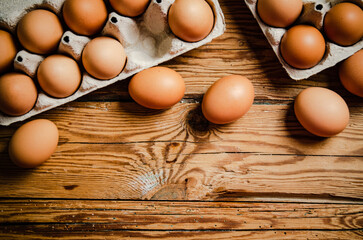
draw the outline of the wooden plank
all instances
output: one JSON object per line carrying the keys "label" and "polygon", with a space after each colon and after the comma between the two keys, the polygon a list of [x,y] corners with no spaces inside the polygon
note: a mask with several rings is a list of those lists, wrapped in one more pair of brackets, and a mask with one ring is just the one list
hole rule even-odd
{"label": "wooden plank", "polygon": [[51,226],[46,225],[38,226],[26,226],[0,227],[0,231],[4,231],[0,238],[6,240],[19,240],[19,236],[23,240],[55,239],[72,240],[78,240],[82,239],[93,240],[102,240],[106,239],[111,240],[129,239],[136,240],[154,239],[171,240],[223,240],[227,239],[240,240],[242,239],[255,240],[267,239],[272,240],[319,240],[323,239],[328,240],[357,240],[363,238],[363,233],[361,230],[353,231],[293,231],[289,230],[283,231],[125,231],[99,230],[95,231],[96,225],[89,231],[89,226],[84,230],[77,231],[77,232],[68,230],[73,226],[57,226],[59,225]]}
{"label": "wooden plank", "polygon": [[[191,151],[197,146],[194,152],[202,153],[219,152],[237,152],[265,154],[276,154],[346,156],[363,156],[362,142],[363,138],[363,106],[350,106],[351,117],[349,126],[340,134],[331,138],[321,138],[314,136],[303,129],[295,117],[292,105],[283,105],[255,104],[245,116],[232,124],[220,125],[210,124],[201,113],[200,104],[190,103],[180,103],[167,110],[149,110],[134,103],[116,102],[95,103],[91,102],[73,102],[40,115],[39,118],[46,118],[55,122],[60,130],[60,144],[79,143],[105,143],[109,144],[144,143],[151,145],[155,142],[177,143],[179,149]],[[0,127],[0,152],[5,153],[8,141],[20,123],[7,127]]]}
{"label": "wooden plank", "polygon": [[127,145],[63,145],[51,160],[35,170],[20,170],[7,160],[2,165],[1,182],[5,183],[1,187],[1,197],[56,197],[105,198],[138,199],[143,198],[166,199],[217,199],[228,197],[234,193],[239,193],[239,197],[261,196],[261,194],[269,195],[319,195],[323,197],[333,196],[355,198],[362,198],[362,163],[361,158],[355,157],[276,156],[235,153],[187,154],[171,153],[168,157],[160,156],[169,144],[153,144],[149,151],[143,150],[148,148],[148,144]]}
{"label": "wooden plank", "polygon": [[141,201],[105,201],[83,200],[27,200],[5,199],[0,201],[0,224],[9,226],[23,223],[32,224],[74,224],[74,230],[79,231],[86,225],[96,224],[107,225],[108,230],[136,230],[140,229],[147,230],[212,230],[284,230],[290,229],[299,230],[361,230],[363,226],[363,204],[312,204],[290,203],[279,203],[269,202],[265,203],[251,202],[197,202]]}
{"label": "wooden plank", "polygon": [[[144,144],[73,144],[61,145],[53,157],[41,166],[33,170],[23,170],[16,167],[8,160],[1,162],[0,180],[2,184],[0,190],[0,197],[83,198],[106,199],[124,199],[197,200],[201,199],[210,200],[242,198],[247,199],[256,197],[327,198],[363,198],[362,186],[363,182],[363,164],[362,157],[347,157],[268,155],[237,153],[180,153],[168,143]],[[166,149],[170,149],[168,154],[164,156]]]}
{"label": "wooden plank", "polygon": [[251,239],[258,239],[264,237],[271,239],[320,239],[359,239],[363,233],[363,204],[308,204],[286,203],[265,203],[249,202],[245,203],[233,202],[171,202],[149,201],[102,201],[80,200],[75,201],[57,200],[10,200],[0,200],[0,233],[4,238],[11,239],[22,236],[21,239],[30,239],[46,237],[52,238],[73,239],[77,238],[98,239],[102,237],[124,237],[128,236],[134,239],[145,237],[152,237],[160,239],[182,238],[187,239],[216,239],[231,238],[240,239],[245,236]]}

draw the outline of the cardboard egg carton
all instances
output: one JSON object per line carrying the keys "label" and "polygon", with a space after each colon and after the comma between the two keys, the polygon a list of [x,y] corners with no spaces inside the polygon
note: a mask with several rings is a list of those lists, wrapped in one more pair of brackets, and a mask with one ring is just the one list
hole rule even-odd
{"label": "cardboard egg carton", "polygon": [[[215,21],[213,29],[209,35],[204,39],[198,42],[192,43],[183,41],[176,37],[170,30],[167,19],[168,9],[175,0],[151,0],[149,6],[144,14],[135,18],[124,17],[114,12],[109,12],[108,19],[102,31],[99,35],[111,36],[119,40],[125,49],[127,56],[127,62],[123,71],[115,78],[108,80],[101,80],[95,79],[84,71],[81,84],[78,90],[72,95],[66,98],[57,99],[49,96],[39,89],[38,99],[33,109],[25,115],[14,117],[0,113],[0,125],[8,125],[12,123],[24,120],[40,113],[74,100],[91,92],[114,83],[125,79],[143,70],[169,60],[188,51],[201,46],[211,41],[224,33],[226,27],[223,13],[220,7],[218,0],[206,0],[210,5],[214,11]],[[32,10],[41,8],[49,10],[57,14],[60,19],[62,19],[61,14],[62,7],[65,0],[14,0],[0,2],[0,28],[10,31],[16,37],[16,25],[25,14]],[[92,39],[86,36],[79,36],[70,31],[66,31],[62,37],[58,49],[58,53],[62,53],[72,57],[81,64],[81,57],[84,46]],[[17,71],[21,71],[32,77],[36,82],[36,74],[39,64],[47,57],[31,53],[26,50],[20,50],[17,54],[14,61],[14,67]]]}
{"label": "cardboard egg carton", "polygon": [[[363,40],[361,40],[352,46],[344,47],[331,42],[326,38],[326,51],[324,56],[320,63],[313,67],[308,69],[299,69],[292,67],[284,61],[279,50],[280,42],[287,29],[268,26],[262,21],[258,15],[256,5],[258,0],[245,0],[246,5],[248,6],[254,17],[257,21],[262,31],[270,44],[283,67],[291,78],[295,80],[300,80],[305,79],[326,69],[333,66],[352,55],[363,47]],[[331,8],[333,6],[343,1],[341,0],[303,0],[303,11],[295,24],[306,24],[315,26],[318,29],[324,34],[323,29],[323,23],[325,15]],[[363,0],[353,0],[349,1],[352,2],[363,8]]]}

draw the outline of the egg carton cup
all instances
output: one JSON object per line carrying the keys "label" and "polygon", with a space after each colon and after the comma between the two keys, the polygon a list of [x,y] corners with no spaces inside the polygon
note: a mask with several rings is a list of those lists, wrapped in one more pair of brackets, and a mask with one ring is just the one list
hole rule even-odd
{"label": "egg carton cup", "polygon": [[[257,12],[257,0],[245,0],[246,5],[248,6],[254,17],[257,21],[261,29],[283,67],[291,78],[295,80],[300,80],[305,79],[335,65],[341,61],[349,57],[359,50],[363,48],[363,41],[362,39],[354,45],[345,47],[336,44],[326,39],[326,51],[323,58],[320,63],[313,67],[308,69],[298,69],[291,66],[287,63],[285,61],[281,55],[279,48],[280,43],[283,36],[287,30],[286,28],[282,28],[272,27],[264,23],[260,18]],[[344,1],[340,0],[303,0],[303,11],[297,21],[294,25],[301,24],[306,24],[314,26],[321,31],[323,35],[323,23],[325,14],[335,5]],[[352,2],[363,8],[363,0],[353,0],[349,1]]]}
{"label": "egg carton cup", "polygon": [[[39,89],[38,99],[33,109],[25,115],[14,117],[0,113],[0,125],[6,126],[18,121],[22,121],[38,114],[74,100],[91,92],[127,78],[145,69],[152,67],[176,57],[186,52],[199,47],[211,41],[215,38],[223,34],[226,28],[224,16],[219,4],[218,0],[206,0],[213,9],[215,19],[214,26],[210,34],[204,39],[198,42],[191,43],[183,41],[176,37],[171,31],[168,24],[167,17],[168,11],[174,0],[152,0],[144,14],[136,18],[131,18],[122,16],[115,12],[110,12],[106,23],[102,31],[99,35],[112,37],[118,39],[124,47],[127,57],[127,62],[123,71],[115,78],[108,80],[99,80],[94,78],[85,72],[83,72],[82,81],[78,90],[72,95],[66,98],[54,98],[49,96]],[[0,2],[0,27],[11,32],[16,36],[16,28],[17,24],[24,15],[30,11],[36,9],[46,9],[56,13],[61,20],[61,10],[65,0],[13,0]],[[92,38],[85,36],[80,36],[70,31],[65,31],[60,42],[57,53],[65,54],[70,56],[80,63],[82,52],[85,46]],[[44,60],[46,56],[34,54],[22,49],[17,54],[14,60],[14,68],[25,73],[31,77],[36,81],[36,74],[39,64]]]}

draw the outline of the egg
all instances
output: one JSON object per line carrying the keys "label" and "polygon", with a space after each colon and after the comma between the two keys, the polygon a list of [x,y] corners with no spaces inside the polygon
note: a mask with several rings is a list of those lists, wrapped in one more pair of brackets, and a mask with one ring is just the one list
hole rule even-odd
{"label": "egg", "polygon": [[13,64],[13,61],[16,55],[17,51],[17,49],[13,38],[11,34],[5,31],[1,30],[0,31],[0,73],[1,73],[10,69]]}
{"label": "egg", "polygon": [[127,59],[125,51],[121,43],[114,39],[109,37],[97,37],[89,42],[84,49],[82,55],[82,62],[85,69],[89,74],[98,79],[105,80],[113,78],[119,75],[122,71],[126,63],[126,59]]}
{"label": "egg", "polygon": [[171,30],[176,36],[185,41],[190,42],[196,42],[201,40],[207,37],[213,28],[214,24],[214,14],[212,9],[210,5],[204,0],[176,0],[171,6],[169,10],[168,17],[168,22]]}
{"label": "egg", "polygon": [[32,168],[36,167],[40,165],[50,158],[55,151],[58,144],[59,135],[57,126],[52,122],[48,120],[44,119],[38,119],[26,123],[16,130],[10,141],[8,150],[10,158],[17,166],[24,168]]}
{"label": "egg", "polygon": [[37,98],[37,90],[36,86],[31,78],[24,74],[20,73],[8,73],[1,76],[0,79],[0,111],[8,115],[13,116],[20,116],[25,114],[31,110],[34,106],[36,102]]}
{"label": "egg", "polygon": [[358,96],[363,97],[363,50],[360,50],[344,61],[339,67],[339,74],[340,80],[344,87],[350,92]]}
{"label": "egg", "polygon": [[317,87],[311,87],[302,91],[295,99],[294,108],[295,114],[298,120],[306,130],[315,135],[323,137],[331,137],[343,131],[349,123],[349,109],[343,98],[342,98],[335,92],[325,88]]}
{"label": "egg", "polygon": [[163,67],[153,67],[142,71],[136,74],[131,80],[128,88],[130,96],[139,104],[147,108],[156,109],[164,109],[169,108],[174,105],[182,99],[184,95],[185,89],[185,84],[183,79],[180,74],[173,70],[169,68]]}
{"label": "egg", "polygon": [[101,31],[107,19],[108,14],[106,6],[103,0],[66,0],[63,6],[63,17],[65,22],[69,28],[77,34],[90,36],[95,34]]}
{"label": "egg", "polygon": [[268,25],[275,27],[280,27],[282,28],[287,27],[294,23],[298,18],[302,12],[303,6],[302,0],[257,0],[257,12],[262,21]]}
{"label": "egg", "polygon": [[150,1],[151,0],[110,0],[110,3],[113,9],[115,9],[119,14],[130,17],[135,17],[140,15],[144,13],[149,5]]}
{"label": "egg", "polygon": [[314,27],[307,25],[296,25],[287,31],[282,38],[280,45],[280,52],[283,58],[287,63],[293,67],[300,69],[307,69],[312,67],[318,64],[322,59],[325,53],[326,46],[324,37],[319,30]]}
{"label": "egg", "polygon": [[37,76],[40,87],[48,94],[53,97],[60,98],[64,98],[69,96],[73,94],[78,88],[80,84],[81,80],[81,72],[78,65],[75,60],[69,57],[62,55],[56,54],[58,55],[52,55],[44,59],[39,66],[37,72]]}
{"label": "egg", "polygon": [[57,48],[63,33],[63,29],[61,23],[58,18],[55,14],[49,11],[41,9],[37,9],[32,11],[28,13],[22,18],[18,24],[17,29],[17,35],[19,40],[23,47],[32,52],[38,54],[48,54],[55,51]]}
{"label": "egg", "polygon": [[347,46],[352,45],[359,41],[363,36],[363,13],[362,9],[358,6],[352,3],[347,2],[343,2],[338,4],[331,8],[324,18],[324,30],[327,37],[333,42],[343,46]]}
{"label": "egg", "polygon": [[247,113],[253,103],[254,99],[254,88],[252,84],[249,79],[243,76],[237,75],[231,75],[222,78],[217,81],[208,89],[203,98],[202,103],[202,110],[203,114],[207,120],[213,123],[218,124],[224,124],[233,122],[237,120]]}

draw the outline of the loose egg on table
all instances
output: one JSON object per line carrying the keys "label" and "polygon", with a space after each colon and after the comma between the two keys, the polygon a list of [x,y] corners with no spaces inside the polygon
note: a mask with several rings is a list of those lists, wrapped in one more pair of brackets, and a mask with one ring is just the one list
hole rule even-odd
{"label": "loose egg on table", "polygon": [[74,93],[78,88],[81,82],[82,75],[78,65],[75,60],[69,57],[62,55],[56,54],[58,55],[52,55],[46,58],[38,67],[37,76],[40,87],[48,94],[53,97],[60,98],[68,97]]}
{"label": "loose egg on table", "polygon": [[38,94],[36,86],[33,81],[30,77],[24,74],[20,73],[8,73],[0,76],[0,111],[8,115],[13,116],[20,116],[25,114],[31,110],[34,106],[36,102]]}
{"label": "loose egg on table", "polygon": [[359,41],[363,36],[363,10],[358,6],[352,3],[347,2],[343,2],[333,6],[330,10],[326,15],[324,19],[324,30],[327,37],[333,42],[343,46],[347,46],[352,45]]}
{"label": "loose egg on table", "polygon": [[69,28],[77,34],[90,36],[95,34],[101,31],[107,19],[108,14],[106,6],[103,0],[66,0],[63,6],[63,17],[65,22]]}
{"label": "loose egg on table", "polygon": [[55,51],[57,48],[63,33],[63,28],[61,23],[57,16],[53,13],[47,10],[38,9],[32,11],[28,13],[22,18],[18,24],[17,29],[17,35],[19,40],[23,47],[31,52],[39,54],[48,54]]}
{"label": "loose egg on table", "polygon": [[169,10],[168,17],[168,22],[171,30],[176,36],[185,41],[190,42],[196,42],[201,40],[207,37],[213,28],[214,24],[214,14],[212,9],[210,5],[204,0],[176,0],[171,6]]}
{"label": "loose egg on table", "polygon": [[9,155],[11,160],[18,166],[24,168],[32,168],[36,167],[40,165],[50,158],[55,151],[58,144],[59,135],[57,126],[52,122],[48,120],[44,119],[38,119],[29,122],[25,124],[18,128],[12,137],[9,144]]}
{"label": "loose egg on table", "polygon": [[16,45],[13,38],[11,34],[6,31],[0,30],[0,73],[10,69],[13,63],[13,61],[16,55],[17,51]]}
{"label": "loose egg on table", "polygon": [[103,36],[92,39],[86,46],[83,51],[82,56],[82,62],[85,69],[90,75],[98,79],[107,80],[113,78],[117,76],[121,73],[125,66],[127,57],[124,49],[120,42],[112,38]]}
{"label": "loose egg on table", "polygon": [[173,70],[169,68],[163,67],[153,67],[142,71],[136,74],[131,80],[128,87],[130,96],[139,104],[145,107],[153,109],[165,109],[170,107],[174,105],[182,99],[184,95],[185,89],[185,84],[183,79],[180,74]]}
{"label": "loose egg on table", "polygon": [[260,17],[265,24],[275,27],[287,27],[294,23],[298,18],[302,12],[303,6],[302,0],[257,0],[257,11]]}
{"label": "loose egg on table", "polygon": [[113,9],[115,9],[119,14],[130,17],[135,17],[140,15],[144,13],[149,5],[150,1],[151,0],[111,0],[109,1]]}
{"label": "loose egg on table", "polygon": [[349,109],[343,98],[333,91],[325,88],[317,87],[311,87],[302,91],[295,99],[294,108],[295,114],[298,120],[305,129],[315,135],[323,137],[331,137],[343,131],[349,123]]}
{"label": "loose egg on table", "polygon": [[203,98],[202,105],[202,110],[203,114],[207,120],[213,123],[218,124],[224,124],[233,122],[237,120],[247,113],[253,103],[254,99],[254,88],[250,80],[245,77],[238,75],[232,75],[221,78],[217,81],[208,89]]}
{"label": "loose egg on table", "polygon": [[350,92],[358,96],[363,97],[363,50],[360,50],[340,64],[339,69],[339,74],[340,80],[344,87]]}
{"label": "loose egg on table", "polygon": [[325,53],[326,47],[325,39],[318,29],[314,27],[307,25],[296,25],[289,29],[284,35],[281,40],[280,47],[280,51],[283,58],[287,63],[293,67],[300,69],[307,69],[313,67],[319,63],[322,59]]}

